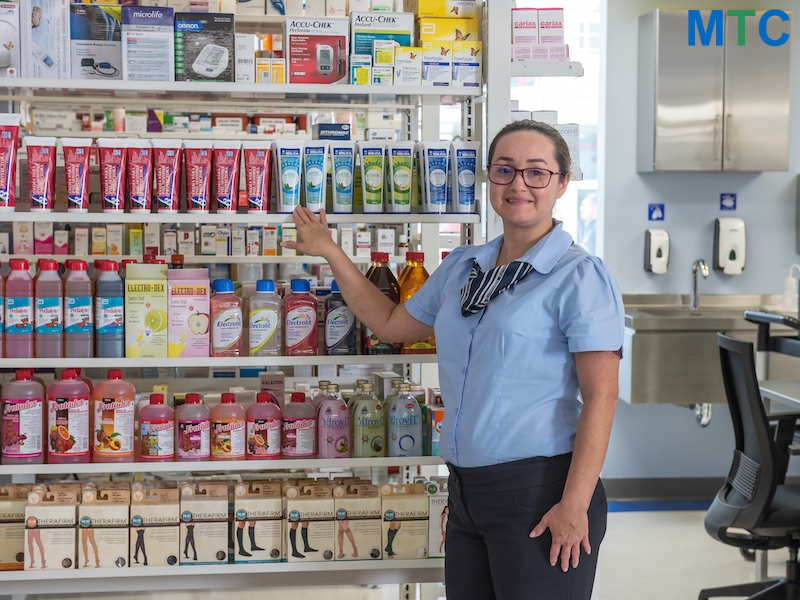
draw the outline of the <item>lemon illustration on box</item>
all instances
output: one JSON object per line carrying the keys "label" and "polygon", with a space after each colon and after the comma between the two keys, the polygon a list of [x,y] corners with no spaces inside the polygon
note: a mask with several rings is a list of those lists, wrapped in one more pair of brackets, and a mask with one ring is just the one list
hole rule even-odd
{"label": "lemon illustration on box", "polygon": [[199,268],[195,269],[170,270],[168,274],[168,354],[169,358],[186,357],[205,357],[209,356],[210,292],[208,269]]}
{"label": "lemon illustration on box", "polygon": [[167,266],[162,264],[129,264],[126,269],[125,289],[126,347],[126,357],[167,358],[168,323]]}

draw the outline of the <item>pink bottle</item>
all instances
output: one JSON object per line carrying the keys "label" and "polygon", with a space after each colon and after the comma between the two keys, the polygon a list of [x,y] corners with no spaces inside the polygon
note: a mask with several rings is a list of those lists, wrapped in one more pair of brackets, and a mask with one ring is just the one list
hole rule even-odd
{"label": "pink bottle", "polygon": [[216,405],[211,411],[211,460],[232,460],[246,458],[246,416],[245,409],[236,402],[236,397],[234,393],[223,393],[220,404]]}
{"label": "pink bottle", "polygon": [[240,357],[242,343],[243,323],[242,301],[234,292],[234,285],[232,281],[227,279],[218,279],[213,282],[214,292],[210,299],[211,335],[211,357]]}
{"label": "pink bottle", "polygon": [[61,373],[61,379],[55,381],[47,388],[48,410],[48,453],[47,462],[51,464],[88,463],[90,458],[91,431],[92,427],[89,398],[91,393],[85,382],[76,379],[75,369],[64,369]]}
{"label": "pink bottle", "polygon": [[310,292],[310,285],[308,281],[303,279],[292,279],[291,284],[291,294],[284,300],[285,322],[284,332],[285,338],[285,356],[314,356],[318,354],[317,300]]}
{"label": "pink bottle", "polygon": [[335,384],[329,384],[326,396],[320,401],[317,419],[317,458],[350,458],[351,442],[350,413],[346,404],[339,394],[339,386]]}
{"label": "pink bottle", "polygon": [[92,287],[92,282],[87,273],[87,262],[79,260],[68,261],[70,268],[64,283],[64,330],[65,346],[64,355],[68,358],[93,358],[94,326],[94,313]]}
{"label": "pink bottle", "polygon": [[247,459],[269,459],[280,458],[281,450],[282,418],[280,408],[272,402],[272,395],[266,392],[259,392],[256,396],[256,402],[249,407],[246,412],[247,422],[247,448],[246,455]]}
{"label": "pink bottle", "polygon": [[29,267],[28,261],[24,259],[11,259],[9,262],[11,270],[5,282],[5,358],[33,358],[34,354],[34,297],[33,282],[28,271]]}
{"label": "pink bottle", "polygon": [[314,458],[316,453],[315,445],[316,437],[316,412],[311,404],[306,402],[306,395],[302,392],[292,392],[291,397],[291,403],[285,405],[282,414],[283,421],[282,450],[284,458]]}
{"label": "pink bottle", "polygon": [[208,460],[210,456],[210,411],[208,407],[201,403],[200,395],[195,393],[187,393],[184,404],[178,407],[175,412],[175,419],[177,423],[175,444],[177,461],[189,461]]}
{"label": "pink bottle", "polygon": [[18,464],[42,464],[44,460],[45,420],[44,409],[44,388],[37,382],[31,380],[31,372],[27,370],[17,370],[15,379],[3,386],[1,403],[2,407],[2,428],[0,432],[0,448],[2,448],[2,465]]}
{"label": "pink bottle", "polygon": [[122,379],[122,370],[112,368],[108,373],[108,379],[97,384],[92,391],[94,423],[92,460],[96,463],[121,462],[134,462],[135,401],[136,390],[132,384]]}
{"label": "pink bottle", "polygon": [[172,408],[164,403],[164,395],[159,393],[150,394],[150,403],[139,410],[139,418],[140,462],[170,462],[174,460],[174,443],[175,439],[174,412]]}
{"label": "pink bottle", "polygon": [[90,378],[87,377],[82,374],[82,368],[75,368],[76,376],[77,379],[85,382],[89,389],[91,395],[94,385]]}
{"label": "pink bottle", "polygon": [[40,259],[39,264],[40,269],[34,284],[36,309],[35,308],[35,358],[61,358],[63,354],[63,339],[64,325],[63,302],[63,283],[58,273],[58,262],[51,259]]}
{"label": "pink bottle", "polygon": [[[5,296],[4,287],[5,283],[3,278],[4,277],[0,276],[0,357],[4,357],[4,328],[5,300]],[[2,267],[2,263],[0,263],[0,267]]]}

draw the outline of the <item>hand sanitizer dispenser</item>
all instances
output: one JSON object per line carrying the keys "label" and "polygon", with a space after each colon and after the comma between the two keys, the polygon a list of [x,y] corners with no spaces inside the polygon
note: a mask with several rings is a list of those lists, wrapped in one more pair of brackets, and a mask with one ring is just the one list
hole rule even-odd
{"label": "hand sanitizer dispenser", "polygon": [[658,274],[666,274],[669,260],[670,242],[669,234],[666,230],[660,229],[648,229],[646,232],[644,266],[645,270]]}
{"label": "hand sanitizer dispenser", "polygon": [[741,274],[745,266],[746,247],[745,230],[745,222],[739,218],[719,218],[715,220],[714,237],[713,268],[729,275],[737,275]]}

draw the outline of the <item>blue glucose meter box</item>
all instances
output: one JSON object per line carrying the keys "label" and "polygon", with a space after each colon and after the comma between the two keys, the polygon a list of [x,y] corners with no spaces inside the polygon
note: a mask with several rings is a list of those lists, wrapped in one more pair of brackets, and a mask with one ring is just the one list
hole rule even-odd
{"label": "blue glucose meter box", "polygon": [[122,7],[118,5],[84,4],[70,4],[70,61],[71,77],[75,79],[92,79],[96,80],[115,79],[122,80],[122,51],[121,47]]}
{"label": "blue glucose meter box", "polygon": [[234,15],[226,13],[176,13],[174,22],[175,38],[175,81],[202,81],[235,82],[235,42]]}
{"label": "blue glucose meter box", "polygon": [[169,8],[138,6],[122,6],[122,53],[123,79],[134,81],[174,81],[174,10]]}

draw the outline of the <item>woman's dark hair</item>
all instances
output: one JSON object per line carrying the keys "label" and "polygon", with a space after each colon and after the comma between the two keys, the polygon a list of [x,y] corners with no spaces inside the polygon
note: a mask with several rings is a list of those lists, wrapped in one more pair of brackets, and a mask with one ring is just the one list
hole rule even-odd
{"label": "woman's dark hair", "polygon": [[492,164],[492,160],[496,150],[496,145],[501,138],[509,134],[519,132],[534,132],[542,135],[546,137],[552,142],[554,147],[556,160],[561,173],[560,178],[564,179],[566,173],[570,173],[572,163],[567,144],[559,132],[552,126],[538,121],[526,119],[510,123],[501,129],[494,138],[489,146],[487,158],[488,164]]}

